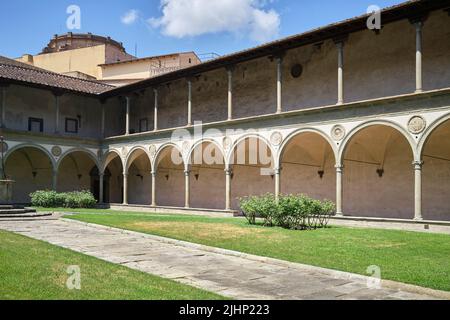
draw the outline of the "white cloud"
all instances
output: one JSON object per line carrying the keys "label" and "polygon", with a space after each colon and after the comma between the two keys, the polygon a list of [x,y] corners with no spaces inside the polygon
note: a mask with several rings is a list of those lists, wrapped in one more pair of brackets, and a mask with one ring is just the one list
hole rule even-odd
{"label": "white cloud", "polygon": [[242,35],[247,34],[250,39],[259,42],[269,41],[278,35],[280,24],[280,15],[274,10],[266,10],[264,7],[272,1],[268,0],[161,0],[162,16],[158,18],[152,18],[148,19],[148,23],[154,28],[159,28],[164,35],[178,38],[191,37],[211,33],[226,32],[230,32]]}
{"label": "white cloud", "polygon": [[126,25],[130,25],[136,22],[139,17],[139,11],[134,9],[132,9],[128,11],[121,17],[121,22]]}

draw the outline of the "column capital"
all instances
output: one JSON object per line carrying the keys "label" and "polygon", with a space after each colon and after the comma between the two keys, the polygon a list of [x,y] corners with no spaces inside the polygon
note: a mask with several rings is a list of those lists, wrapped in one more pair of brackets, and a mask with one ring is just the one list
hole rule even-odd
{"label": "column capital", "polygon": [[418,15],[410,18],[408,19],[410,23],[416,26],[417,27],[423,27],[424,24],[428,17],[428,14],[421,14],[423,15]]}
{"label": "column capital", "polygon": [[339,47],[343,47],[344,45],[347,41],[349,36],[348,34],[343,34],[345,35],[338,36],[334,38],[333,37],[333,42]]}
{"label": "column capital", "polygon": [[233,173],[233,169],[229,167],[227,168],[225,168],[224,171],[226,175],[232,175]]}
{"label": "column capital", "polygon": [[281,167],[274,168],[274,174],[276,175],[280,175],[283,168],[280,166]]}
{"label": "column capital", "polygon": [[235,70],[236,66],[234,65],[229,65],[225,67],[226,71],[229,73],[231,73]]}
{"label": "column capital", "polygon": [[340,170],[341,172],[344,168],[344,165],[342,164],[336,164],[335,167],[337,170],[338,172]]}
{"label": "column capital", "polygon": [[150,172],[153,177],[155,177],[157,175],[157,171],[153,171],[153,170]]}
{"label": "column capital", "polygon": [[424,163],[424,161],[420,160],[416,160],[412,162],[412,164],[415,170],[421,170]]}
{"label": "column capital", "polygon": [[128,173],[123,172],[122,174],[124,178],[127,178],[128,177]]}
{"label": "column capital", "polygon": [[185,176],[189,176],[191,172],[191,170],[189,169],[185,170],[184,171]]}
{"label": "column capital", "polygon": [[105,174],[103,173],[105,172],[100,172],[99,175],[99,177],[103,178]]}

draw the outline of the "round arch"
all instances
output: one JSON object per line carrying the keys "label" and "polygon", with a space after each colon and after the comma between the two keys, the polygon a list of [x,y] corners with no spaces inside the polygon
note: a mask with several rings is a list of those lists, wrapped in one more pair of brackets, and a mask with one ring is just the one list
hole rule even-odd
{"label": "round arch", "polygon": [[280,190],[282,194],[305,194],[316,199],[326,199],[334,201],[336,197],[336,176],[335,172],[336,158],[336,150],[335,145],[327,135],[320,130],[308,128],[293,131],[285,140],[280,148],[278,163],[282,169],[280,172]]}
{"label": "round arch", "polygon": [[207,209],[224,209],[226,191],[225,160],[224,152],[218,143],[211,139],[203,139],[196,142],[192,147],[188,155],[188,160],[190,172],[190,201],[191,207]]}
{"label": "round arch", "polygon": [[292,140],[299,136],[300,135],[306,133],[313,133],[317,134],[323,138],[328,144],[331,148],[333,152],[335,159],[339,158],[338,157],[338,152],[337,148],[335,144],[329,136],[321,130],[314,128],[302,128],[296,130],[292,132],[285,138],[280,147],[278,154],[278,160],[277,158],[278,163],[280,163],[286,148]]}
{"label": "round arch", "polygon": [[115,149],[111,149],[103,155],[101,162],[101,168],[100,172],[103,173],[108,170],[110,174],[107,181],[105,178],[104,197],[104,203],[123,203],[123,178],[124,168],[123,159],[119,151]]}
{"label": "round arch", "polygon": [[195,142],[190,149],[187,156],[187,160],[189,161],[189,164],[191,164],[192,158],[194,155],[195,150],[200,146],[207,143],[207,144],[211,144],[220,151],[222,158],[224,162],[224,165],[226,165],[226,154],[225,152],[218,142],[212,139],[211,139],[205,138],[207,139],[202,139]]}
{"label": "round arch", "polygon": [[231,165],[233,161],[232,157],[234,157],[236,148],[238,147],[241,142],[245,142],[247,139],[254,138],[265,143],[265,144],[268,148],[270,150],[273,162],[273,168],[274,168],[278,165],[277,160],[278,158],[277,153],[273,148],[269,140],[264,137],[263,136],[256,133],[248,133],[241,136],[233,143],[229,149],[228,155],[226,156],[225,161],[226,165]]}
{"label": "round arch", "polygon": [[342,141],[338,150],[337,157],[336,159],[338,164],[342,164],[342,160],[348,146],[354,136],[366,129],[373,126],[384,126],[389,127],[394,129],[398,132],[405,138],[409,145],[414,159],[416,158],[416,143],[408,132],[400,125],[395,122],[387,120],[370,120],[372,121],[367,121],[360,124],[351,130]]}
{"label": "round arch", "polygon": [[447,114],[434,121],[423,135],[418,147],[418,153],[423,164],[421,172],[422,188],[422,217],[426,220],[450,221],[450,203],[448,200],[450,196],[450,114]]}
{"label": "round arch", "polygon": [[412,219],[414,215],[414,172],[412,163],[416,156],[416,149],[414,139],[400,125],[391,121],[385,120],[381,121],[367,121],[352,129],[342,143],[339,150],[337,164],[344,165],[343,183],[343,210],[345,215],[390,218]]}
{"label": "round arch", "polygon": [[118,158],[122,166],[123,169],[124,167],[124,165],[123,160],[120,154],[120,152],[114,149],[112,149],[107,151],[102,158],[101,163],[101,172],[103,172],[107,167],[110,163],[110,162],[116,158]]}
{"label": "round arch", "polygon": [[94,162],[98,169],[99,167],[100,169],[100,163],[97,156],[91,151],[87,149],[81,148],[72,148],[65,152],[61,155],[56,163],[56,170],[59,170],[60,165],[64,160],[67,157],[75,153],[80,153],[85,154]]}
{"label": "round arch", "polygon": [[155,154],[152,165],[153,170],[156,171],[157,171],[158,161],[162,160],[160,158],[160,157],[163,153],[163,152],[169,148],[173,148],[177,150],[180,154],[182,159],[183,165],[185,168],[186,166],[185,159],[184,159],[182,151],[180,147],[174,143],[170,142],[168,143],[166,143],[160,146]]}
{"label": "round arch", "polygon": [[151,169],[152,171],[152,163],[151,158],[149,154],[145,148],[141,146],[136,146],[131,149],[127,156],[125,160],[125,164],[124,171],[128,173],[129,168],[134,161],[139,157],[143,155],[145,155],[148,160],[149,160]]}
{"label": "round arch", "polygon": [[5,164],[11,154],[16,151],[25,148],[32,148],[37,149],[41,151],[47,156],[50,161],[52,165],[52,169],[55,170],[56,166],[56,162],[54,158],[49,151],[45,148],[41,146],[36,144],[32,144],[24,143],[25,144],[20,144],[15,146],[7,151],[5,155]]}
{"label": "round arch", "polygon": [[55,164],[54,159],[46,149],[41,146],[33,144],[20,144],[10,149],[5,155],[5,172],[7,176],[15,182],[13,188],[12,201],[15,203],[29,204],[30,200],[29,194],[38,190],[49,190],[53,188],[53,174],[55,170]]}
{"label": "round arch", "polygon": [[442,125],[448,121],[450,121],[450,113],[449,113],[442,116],[437,119],[431,124],[430,125],[423,134],[417,145],[417,155],[420,157],[415,160],[421,160],[426,143],[435,131],[437,129]]}
{"label": "round arch", "polygon": [[[231,209],[239,210],[239,198],[249,196],[260,195],[268,193],[274,193],[275,189],[275,175],[274,170],[277,166],[276,161],[276,154],[267,139],[257,134],[247,134],[242,136],[233,143],[227,157],[227,163],[231,169],[231,196],[230,194]],[[263,155],[261,147],[266,148],[266,153]],[[256,143],[252,145],[251,139],[256,139]],[[260,158],[262,156],[266,157],[268,158]]]}

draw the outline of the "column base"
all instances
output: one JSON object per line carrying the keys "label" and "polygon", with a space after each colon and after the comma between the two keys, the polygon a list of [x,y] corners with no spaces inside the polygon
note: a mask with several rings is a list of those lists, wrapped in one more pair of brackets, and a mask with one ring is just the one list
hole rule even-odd
{"label": "column base", "polygon": [[417,221],[423,221],[424,220],[423,217],[416,217],[412,220]]}
{"label": "column base", "polygon": [[337,217],[344,217],[344,214],[341,212],[337,213],[334,215]]}

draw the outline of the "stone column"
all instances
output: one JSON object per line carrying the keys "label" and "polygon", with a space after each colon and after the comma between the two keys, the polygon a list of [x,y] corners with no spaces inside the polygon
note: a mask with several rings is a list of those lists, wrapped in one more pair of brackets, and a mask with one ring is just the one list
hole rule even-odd
{"label": "stone column", "polygon": [[104,138],[105,138],[105,107],[104,103],[102,103],[101,116],[101,137]]}
{"label": "stone column", "polygon": [[226,193],[225,206],[225,210],[231,210],[231,185],[232,169],[231,167],[227,167],[225,170],[226,178]]}
{"label": "stone column", "polygon": [[418,21],[414,23],[416,31],[416,89],[415,93],[419,93],[423,91],[422,69],[422,35],[423,23],[422,21]]}
{"label": "stone column", "polygon": [[60,109],[59,98],[59,94],[54,94],[55,100],[55,133],[57,133],[57,135],[60,131]]}
{"label": "stone column", "polygon": [[156,89],[154,89],[154,131],[157,131],[158,129],[158,90]]}
{"label": "stone column", "polygon": [[276,113],[281,113],[282,111],[282,66],[283,58],[284,57],[280,56],[276,58],[277,68],[277,109]]}
{"label": "stone column", "polygon": [[152,179],[151,184],[152,182],[152,206],[156,206],[157,205],[156,200],[156,179],[157,173],[156,171],[152,171],[151,173]]}
{"label": "stone column", "polygon": [[127,96],[126,99],[126,127],[125,134],[128,135],[130,134],[130,100],[131,98]]}
{"label": "stone column", "polygon": [[53,191],[57,191],[57,183],[58,173],[56,169],[55,168],[52,172],[52,189]]}
{"label": "stone column", "polygon": [[188,110],[187,121],[187,125],[190,126],[192,125],[192,82],[190,79],[187,81],[188,85]]}
{"label": "stone column", "polygon": [[104,202],[104,173],[100,173],[99,176],[99,204],[103,204]]}
{"label": "stone column", "polygon": [[185,208],[190,208],[190,170],[186,170],[184,171],[185,175]]}
{"label": "stone column", "polygon": [[123,173],[123,203],[124,205],[128,205],[128,175],[127,173]]}
{"label": "stone column", "polygon": [[276,167],[274,171],[275,189],[275,198],[278,203],[281,187],[281,183],[280,179],[281,173],[281,167],[277,168]]}
{"label": "stone column", "polygon": [[227,69],[228,83],[228,120],[232,120],[233,118],[233,69],[232,67],[228,67]]}
{"label": "stone column", "polygon": [[339,41],[335,44],[337,45],[338,53],[338,100],[337,104],[339,105],[344,103],[344,41]]}
{"label": "stone column", "polygon": [[6,106],[7,88],[5,87],[1,87],[2,96],[1,103],[0,122],[0,128],[2,128],[6,127],[5,117],[6,111]]}
{"label": "stone column", "polygon": [[414,220],[423,220],[422,211],[422,171],[423,161],[414,161],[413,163],[415,174],[415,213]]}
{"label": "stone column", "polygon": [[343,172],[344,166],[340,164],[335,165],[336,171],[336,216],[343,216],[343,204],[342,206],[343,200]]}

